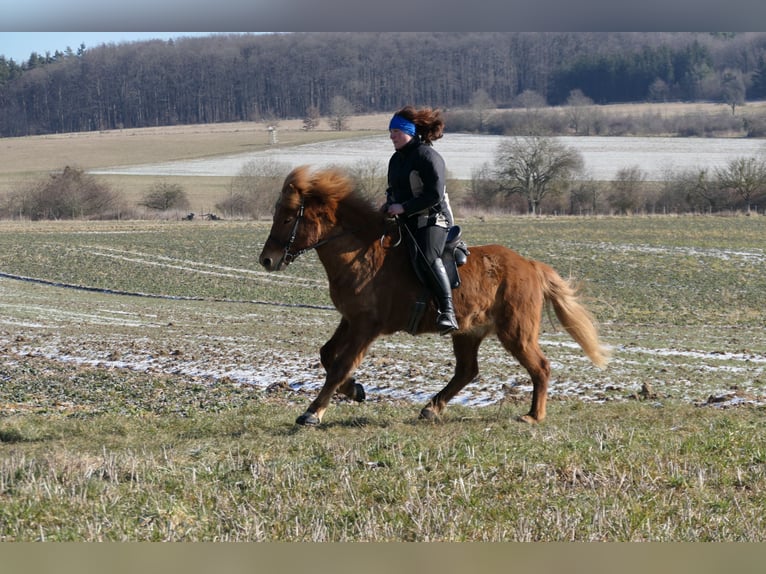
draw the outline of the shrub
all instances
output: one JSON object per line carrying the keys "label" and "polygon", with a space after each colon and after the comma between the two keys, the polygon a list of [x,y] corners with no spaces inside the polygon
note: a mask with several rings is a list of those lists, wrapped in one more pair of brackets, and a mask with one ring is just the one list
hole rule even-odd
{"label": "shrub", "polygon": [[282,184],[290,169],[288,165],[272,159],[252,160],[244,165],[239,172],[231,181],[229,187],[229,197],[215,205],[216,209],[224,213],[229,217],[239,217],[246,216],[257,218],[270,215],[273,211],[273,207]]}
{"label": "shrub", "polygon": [[761,138],[766,137],[766,118],[758,116],[744,118],[743,123],[747,137],[754,138]]}
{"label": "shrub", "polygon": [[623,214],[631,214],[640,210],[645,199],[644,186],[646,175],[638,165],[619,169],[614,179],[611,183],[608,198],[609,205],[618,213]]}
{"label": "shrub", "polygon": [[[445,120],[450,131],[455,132],[481,133],[480,118],[473,110],[456,110],[445,114]],[[486,130],[492,133],[492,132],[488,125]]]}
{"label": "shrub", "polygon": [[8,198],[4,210],[6,216],[28,218],[34,220],[49,220],[86,218],[91,219],[120,218],[122,204],[121,197],[106,184],[100,182],[80,169],[67,166],[60,172],[54,173],[40,181],[34,182],[27,187],[11,194]]}
{"label": "shrub", "polygon": [[185,210],[189,208],[189,203],[187,195],[180,184],[164,182],[160,182],[151,186],[144,196],[139,205],[153,210],[162,211],[167,211],[173,209]]}
{"label": "shrub", "polygon": [[354,183],[354,187],[364,196],[375,204],[381,204],[385,201],[387,180],[386,177],[386,166],[382,162],[368,159],[358,161],[347,170],[349,175]]}

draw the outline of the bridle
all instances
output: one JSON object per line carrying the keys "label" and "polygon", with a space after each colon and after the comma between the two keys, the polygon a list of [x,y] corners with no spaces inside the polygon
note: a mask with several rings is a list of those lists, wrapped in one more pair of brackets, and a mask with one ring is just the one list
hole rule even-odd
{"label": "bridle", "polygon": [[289,264],[300,255],[309,249],[309,247],[296,253],[289,253],[296,239],[299,225],[304,213],[304,200],[301,196],[301,202],[288,241],[285,243],[275,237],[270,233],[266,241],[272,241],[278,245],[283,245],[283,253],[276,267],[281,268],[282,264],[285,263]]}
{"label": "bridle", "polygon": [[307,252],[317,248],[333,240],[353,232],[351,230],[347,230],[335,235],[319,241],[311,245],[301,249],[293,253],[291,250],[296,239],[300,223],[303,218],[305,210],[304,205],[304,198],[301,196],[301,201],[289,238],[287,242],[283,242],[275,237],[270,233],[267,240],[283,246],[283,254],[276,266],[278,269],[284,264],[290,264],[301,255]]}

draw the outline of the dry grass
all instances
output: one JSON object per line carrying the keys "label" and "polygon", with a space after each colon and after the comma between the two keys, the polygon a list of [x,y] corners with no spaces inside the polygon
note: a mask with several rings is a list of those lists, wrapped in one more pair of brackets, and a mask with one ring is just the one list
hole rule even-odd
{"label": "dry grass", "polygon": [[[410,409],[392,404],[336,405],[340,420],[317,431],[295,430],[291,423],[294,408],[292,396],[249,392],[243,401],[230,402],[225,388],[197,399],[189,389],[174,394],[188,397],[184,412],[155,414],[149,400],[130,414],[63,416],[52,412],[17,416],[0,420],[2,459],[0,466],[0,540],[182,541],[762,541],[766,478],[762,413],[755,411],[720,412],[670,404],[660,409],[639,403],[608,407],[570,403],[552,404],[551,421],[540,427],[525,427],[511,420],[513,405],[473,411],[456,407],[441,425],[417,424]],[[138,395],[186,385],[182,379],[155,380],[146,376],[131,377],[122,394]],[[41,358],[22,362],[31,371],[47,367]],[[69,375],[60,366],[48,375],[54,382]],[[93,394],[98,387],[91,383],[82,389]],[[94,375],[80,371],[80,379]]]}
{"label": "dry grass", "polygon": [[[441,424],[421,424],[416,418],[420,405],[371,392],[368,404],[334,403],[321,430],[296,429],[293,422],[315,392],[302,382],[321,380],[316,354],[338,319],[332,311],[252,304],[251,300],[328,304],[322,269],[310,253],[283,274],[263,276],[256,259],[269,225],[259,222],[4,222],[0,227],[0,270],[54,281],[177,296],[199,296],[201,300],[152,299],[82,291],[0,279],[0,534],[1,540],[478,541],[701,541],[763,541],[766,494],[766,439],[762,405],[717,408],[705,399],[721,389],[763,396],[763,240],[766,217],[733,218],[490,218],[465,220],[465,233],[472,243],[499,241],[588,281],[586,290],[607,342],[620,346],[608,371],[591,372],[579,354],[545,324],[555,371],[552,388],[598,389],[600,403],[563,395],[550,399],[548,421],[534,428],[513,420],[529,405],[524,393],[483,408],[452,406]],[[122,151],[126,162],[155,161],[251,145],[262,128],[238,132],[235,125],[147,131],[0,141],[0,150],[12,148],[16,164],[3,161],[0,182],[61,166],[62,142],[93,163],[114,161]],[[363,370],[366,385],[438,385],[450,368],[443,340],[401,337],[373,349]],[[482,354],[483,387],[524,379],[510,360],[498,358],[489,344]],[[269,376],[274,386],[241,384],[233,375],[211,376],[218,366]],[[651,383],[657,394],[634,400],[644,381]]]}
{"label": "dry grass", "polygon": [[[614,104],[599,106],[599,109],[610,115],[617,114],[655,114],[665,117],[671,117],[692,114],[698,114],[705,115],[731,111],[729,105],[722,103],[696,102],[658,102],[656,103],[636,103]],[[739,113],[746,114],[752,113],[757,114],[763,113],[766,108],[766,101],[754,101],[738,108]]]}
{"label": "dry grass", "polygon": [[[252,122],[230,123],[85,132],[14,138],[0,138],[0,151],[5,159],[0,166],[0,176],[57,169],[65,165],[76,165],[85,169],[89,169],[198,158],[266,149],[269,145],[268,124]],[[310,132],[302,131],[300,120],[283,121],[278,124],[280,147],[323,140],[358,136],[358,131],[383,130],[387,127],[382,115],[356,117],[350,123],[352,131],[336,132],[321,128]]]}
{"label": "dry grass", "polygon": [[[296,428],[292,421],[307,406],[322,375],[316,356],[338,317],[329,310],[251,304],[248,299],[327,304],[321,269],[312,255],[301,259],[287,273],[265,276],[255,258],[269,226],[259,223],[67,222],[7,223],[0,227],[1,269],[55,281],[179,296],[200,296],[202,300],[157,299],[88,292],[4,279],[0,284],[0,540],[477,541],[763,541],[763,508],[766,501],[766,436],[762,406],[705,402],[719,388],[763,396],[763,315],[758,294],[763,292],[764,268],[749,261],[764,256],[757,246],[766,218],[709,218],[498,219],[465,222],[470,239],[507,242],[591,281],[588,290],[607,341],[619,345],[606,372],[590,368],[577,350],[567,350],[567,340],[545,329],[555,372],[547,421],[535,428],[515,422],[530,400],[524,389],[482,409],[452,405],[439,425],[416,420],[422,402],[390,398],[384,388],[399,385],[422,391],[443,385],[451,366],[446,342],[436,336],[417,341],[406,335],[376,344],[358,374],[370,392],[367,404],[334,403],[319,430]],[[488,345],[482,349],[482,388],[525,380],[515,363]],[[242,372],[267,383],[247,384],[237,378]],[[654,395],[638,396],[643,382],[652,384]],[[710,305],[724,291],[729,305]]]}
{"label": "dry grass", "polygon": [[[239,122],[235,123],[161,127],[61,134],[15,138],[0,138],[0,194],[6,193],[31,180],[68,165],[86,169],[91,169],[200,158],[262,150],[269,147],[269,124],[261,122]],[[351,131],[331,132],[324,121],[317,130],[306,132],[302,130],[302,120],[283,120],[278,123],[279,146],[289,146],[336,138],[351,138],[370,131],[385,131],[390,114],[373,114],[353,117],[350,121]],[[599,110],[609,115],[652,114],[668,117],[693,113],[717,115],[728,108],[723,104],[701,103],[646,103],[599,106]],[[190,196],[203,205],[213,205],[224,196],[230,178],[172,178],[183,185]],[[138,197],[157,179],[139,176],[111,177],[102,177],[133,200]],[[741,114],[757,114],[766,109],[766,102],[752,102],[739,109]]]}
{"label": "dry grass", "polygon": [[[13,138],[0,138],[0,196],[52,171],[59,170],[68,165],[87,170],[100,168],[199,158],[264,150],[270,147],[268,124],[252,122],[231,123],[87,132]],[[386,115],[356,116],[350,123],[351,131],[337,132],[322,128],[309,132],[302,130],[300,120],[281,121],[278,125],[280,146],[289,146],[338,138],[355,137],[369,130],[386,130]],[[194,204],[212,206],[225,196],[230,177],[194,178],[171,178],[182,185]],[[99,178],[125,193],[128,200],[135,200],[158,178],[138,176],[105,176]]]}

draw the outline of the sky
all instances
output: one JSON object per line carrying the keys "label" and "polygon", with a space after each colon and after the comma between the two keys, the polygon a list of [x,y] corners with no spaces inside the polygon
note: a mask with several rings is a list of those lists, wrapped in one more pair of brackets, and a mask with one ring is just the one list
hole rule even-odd
{"label": "sky", "polygon": [[[383,2],[352,0],[134,0],[118,3],[101,0],[76,0],[72,2],[57,0],[0,0],[0,54],[19,63],[25,62],[33,51],[42,55],[71,47],[75,52],[82,43],[89,49],[102,44],[228,32],[336,32],[501,31],[672,31],[751,30],[766,21],[766,3],[746,0],[644,0],[640,2],[601,0],[390,0]],[[215,32],[149,31],[148,30],[211,30]]]}
{"label": "sky", "polygon": [[47,52],[54,54],[56,50],[63,52],[70,46],[75,53],[81,44],[85,44],[86,48],[94,48],[102,44],[111,43],[118,43],[156,39],[166,40],[183,36],[204,36],[214,34],[210,32],[66,32],[10,32],[0,31],[0,54],[8,60],[13,59],[18,65],[28,60],[33,51],[43,56]]}
{"label": "sky", "polygon": [[746,0],[643,0],[636,2],[625,0],[388,0],[384,2],[365,0],[131,0],[127,2],[112,2],[101,0],[0,0],[0,54],[13,59],[27,59],[32,52],[63,50],[68,46],[75,50],[82,43],[92,48],[102,43],[161,38],[192,34],[183,32],[162,32],[158,30],[210,30],[220,32],[330,32],[507,31],[591,31],[744,31],[756,29],[766,21],[766,2]]}

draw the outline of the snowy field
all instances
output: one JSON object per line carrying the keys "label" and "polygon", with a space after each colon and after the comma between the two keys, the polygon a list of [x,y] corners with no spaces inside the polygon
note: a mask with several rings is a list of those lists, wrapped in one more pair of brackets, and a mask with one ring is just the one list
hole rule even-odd
{"label": "snowy field", "polygon": [[[646,173],[649,180],[662,180],[668,170],[678,171],[689,169],[722,167],[736,157],[750,157],[766,152],[766,142],[755,139],[710,138],[619,137],[556,137],[564,145],[577,149],[583,156],[587,177],[599,180],[612,180],[619,169],[637,166]],[[236,176],[246,163],[260,159],[269,159],[294,167],[303,163],[318,167],[332,164],[350,166],[365,162],[376,162],[384,166],[392,151],[391,143],[385,135],[303,145],[211,158],[96,170],[91,173],[100,175],[111,174],[173,176]],[[464,134],[447,134],[434,145],[444,157],[451,176],[460,179],[470,179],[473,171],[488,163],[492,164],[498,145],[507,137]]]}

